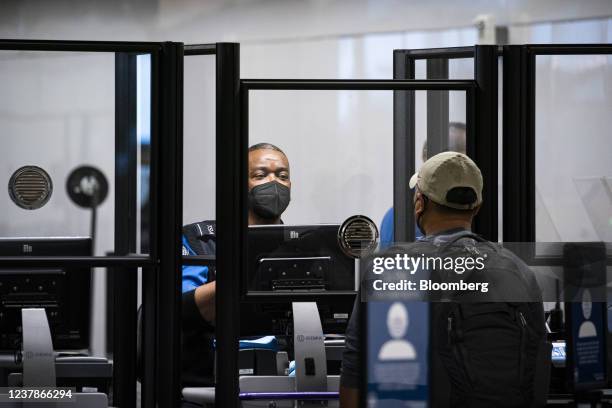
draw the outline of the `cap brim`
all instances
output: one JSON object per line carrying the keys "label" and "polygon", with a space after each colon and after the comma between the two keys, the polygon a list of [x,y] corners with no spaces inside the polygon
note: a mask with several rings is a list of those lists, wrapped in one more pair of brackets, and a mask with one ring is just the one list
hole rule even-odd
{"label": "cap brim", "polygon": [[411,178],[409,182],[409,185],[410,189],[414,189],[416,187],[418,180],[418,173],[415,173]]}

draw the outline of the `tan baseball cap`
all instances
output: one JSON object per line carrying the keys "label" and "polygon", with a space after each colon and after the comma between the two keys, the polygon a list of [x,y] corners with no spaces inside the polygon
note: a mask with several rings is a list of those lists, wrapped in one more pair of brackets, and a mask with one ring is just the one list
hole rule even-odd
{"label": "tan baseball cap", "polygon": [[[467,155],[458,152],[450,151],[446,151],[438,154],[428,159],[421,167],[418,172],[411,177],[409,185],[412,190],[415,186],[431,200],[439,204],[456,209],[473,209],[482,203],[483,178],[479,168]],[[448,201],[448,194],[452,189],[458,187],[467,187],[472,189],[476,194],[476,201],[469,203],[460,203]]]}

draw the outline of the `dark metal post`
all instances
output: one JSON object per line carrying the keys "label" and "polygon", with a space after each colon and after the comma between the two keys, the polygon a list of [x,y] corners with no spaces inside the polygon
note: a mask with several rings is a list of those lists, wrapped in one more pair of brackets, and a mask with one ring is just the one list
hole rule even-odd
{"label": "dark metal post", "polygon": [[157,276],[157,320],[155,329],[157,342],[155,354],[155,383],[158,407],[172,407],[179,406],[181,393],[180,385],[181,375],[181,269],[182,184],[183,126],[183,45],[179,43],[163,43],[159,63],[159,151],[157,152],[159,161],[158,188],[158,210],[155,215],[157,219],[158,233],[154,238],[157,242],[157,253],[159,261]]}
{"label": "dark metal post", "polygon": [[245,122],[240,123],[241,111],[239,56],[239,44],[221,42],[217,45],[216,116],[216,190],[217,238],[217,262],[216,303],[216,342],[217,356],[216,389],[216,406],[227,408],[239,408],[238,367],[238,351],[240,288],[239,284],[244,262],[247,220],[247,172],[248,122],[245,116],[248,112],[248,101],[244,94],[242,118]]}
{"label": "dark metal post", "polygon": [[[394,116],[393,127],[394,131],[393,152],[393,197],[394,219],[394,242],[410,242],[415,240],[414,216],[412,210],[412,192],[409,187],[409,179],[415,170],[415,91],[394,91]],[[394,79],[414,79],[415,73],[414,60],[410,58],[402,51],[394,51],[394,70],[393,75]]]}
{"label": "dark metal post", "polygon": [[[136,53],[116,53],[115,60],[115,230],[114,255],[125,255],[135,252],[136,247],[137,165],[137,150],[136,117],[137,108],[136,93]],[[112,344],[109,349],[113,354],[113,405],[119,407],[132,407],[136,405],[136,320],[137,298],[137,277],[135,268],[117,268],[108,268],[109,307],[107,309],[107,327],[111,329],[107,338],[112,339]]]}
{"label": "dark metal post", "polygon": [[[427,91],[427,157],[431,157],[436,154],[448,150],[449,146],[449,91]],[[449,63],[447,58],[426,59],[427,79],[448,79],[449,73]]]}
{"label": "dark metal post", "polygon": [[527,47],[523,46],[504,46],[503,80],[503,104],[504,108],[503,123],[503,240],[507,242],[535,242],[535,236],[535,86],[535,57],[529,54]]}
{"label": "dark metal post", "polygon": [[[471,114],[475,121],[474,126],[469,127],[467,148],[469,156],[473,158],[481,170],[484,182],[483,195],[483,203],[474,224],[474,231],[489,240],[497,242],[498,238],[498,215],[497,211],[498,197],[498,97],[498,63],[497,46],[475,46],[475,79],[478,85],[475,91],[475,114]],[[470,135],[471,130],[475,133]]]}

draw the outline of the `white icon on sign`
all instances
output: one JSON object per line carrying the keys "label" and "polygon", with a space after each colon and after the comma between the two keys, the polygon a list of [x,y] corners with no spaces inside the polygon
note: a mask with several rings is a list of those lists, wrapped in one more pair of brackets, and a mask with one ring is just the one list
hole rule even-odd
{"label": "white icon on sign", "polygon": [[585,289],[583,293],[582,302],[582,310],[583,316],[585,320],[580,326],[578,334],[578,338],[584,338],[593,337],[597,336],[596,329],[594,323],[590,321],[591,316],[592,312],[592,299],[589,290]]}
{"label": "white icon on sign", "polygon": [[405,335],[409,325],[409,315],[407,309],[402,303],[396,302],[389,309],[387,316],[387,328],[392,339],[383,344],[378,354],[378,359],[382,361],[397,360],[412,360],[416,358],[416,352],[412,344],[402,338]]}

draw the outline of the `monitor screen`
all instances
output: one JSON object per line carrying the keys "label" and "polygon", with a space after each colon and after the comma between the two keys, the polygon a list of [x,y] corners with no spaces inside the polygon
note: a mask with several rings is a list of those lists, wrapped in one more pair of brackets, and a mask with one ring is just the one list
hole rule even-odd
{"label": "monitor screen", "polygon": [[[13,351],[21,348],[21,308],[45,308],[51,331],[54,349],[58,350],[73,349],[85,349],[89,347],[89,332],[91,289],[91,268],[58,268],[0,268],[0,351]],[[90,238],[63,238],[0,238],[0,256],[88,256],[92,254]]]}
{"label": "monitor screen", "polygon": [[557,367],[564,367],[566,360],[566,345],[565,341],[558,341],[552,343],[551,358],[552,364]]}

